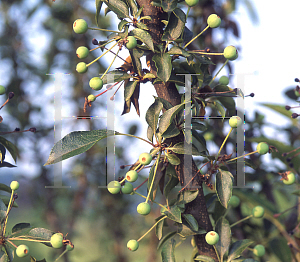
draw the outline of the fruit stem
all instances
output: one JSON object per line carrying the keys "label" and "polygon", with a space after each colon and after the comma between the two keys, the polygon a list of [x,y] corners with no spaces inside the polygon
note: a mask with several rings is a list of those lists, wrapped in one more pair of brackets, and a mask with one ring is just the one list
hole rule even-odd
{"label": "fruit stem", "polygon": [[193,50],[195,51],[187,51],[190,53],[202,54],[209,55],[222,55],[225,53],[211,53],[205,52],[197,51]]}
{"label": "fruit stem", "polygon": [[196,36],[191,40],[183,47],[184,49],[192,42],[197,38],[209,28],[209,26],[208,26],[204,29]]}
{"label": "fruit stem", "polygon": [[216,74],[209,83],[208,85],[210,86],[211,84],[215,79],[220,72],[225,66],[228,62],[229,61],[228,58]]}
{"label": "fruit stem", "polygon": [[151,183],[147,197],[145,202],[147,203],[149,199],[151,193],[155,178],[155,174],[156,176],[159,161],[160,159],[161,153],[159,150],[159,154],[156,160],[156,164],[153,177]]}
{"label": "fruit stem", "polygon": [[95,30],[103,31],[117,33],[121,33],[119,31],[109,30],[109,29],[95,28],[88,27],[88,29]]}
{"label": "fruit stem", "polygon": [[101,45],[100,45],[97,47],[90,50],[89,49],[90,52],[100,48],[116,40],[114,39],[113,39],[109,41]]}
{"label": "fruit stem", "polygon": [[9,204],[7,208],[7,211],[5,220],[3,232],[2,236],[5,236],[6,227],[8,218],[8,214],[9,214],[11,208],[12,202],[14,191],[15,190],[12,190],[10,199]]}
{"label": "fruit stem", "polygon": [[188,9],[186,15],[186,20],[187,20],[189,12],[190,12],[191,6],[188,6]]}
{"label": "fruit stem", "polygon": [[163,217],[154,224],[144,235],[140,237],[137,241],[138,242],[144,238],[158,223],[168,217],[166,216]]}
{"label": "fruit stem", "polygon": [[[212,246],[214,247],[218,260],[219,262],[220,260],[220,258],[217,250],[215,245]],[[221,257],[221,258],[223,262],[223,257]]]}
{"label": "fruit stem", "polygon": [[111,67],[115,60],[118,55],[118,54],[120,50],[119,48],[114,58],[109,66],[101,77],[101,79],[100,77],[101,81]]}
{"label": "fruit stem", "polygon": [[152,146],[154,147],[156,146],[152,143],[144,139],[143,138],[128,134],[120,133],[118,134],[123,135],[137,138],[146,142]]}
{"label": "fruit stem", "polygon": [[223,147],[229,136],[233,129],[234,128],[231,128],[224,140],[222,144],[216,157],[215,162],[215,164],[217,160]]}
{"label": "fruit stem", "polygon": [[64,254],[68,252],[67,248],[61,255],[60,253],[60,255],[54,262],[58,261]]}
{"label": "fruit stem", "polygon": [[250,218],[254,216],[252,214],[236,222],[229,226],[232,227]]}
{"label": "fruit stem", "polygon": [[101,58],[107,53],[114,47],[117,45],[120,40],[117,42],[111,47],[100,56],[85,66],[89,67],[87,66],[89,66]]}
{"label": "fruit stem", "polygon": [[259,152],[257,151],[257,150],[250,153],[237,157],[229,160],[224,163],[228,163],[229,162],[237,159],[240,158],[251,155],[252,154]]}

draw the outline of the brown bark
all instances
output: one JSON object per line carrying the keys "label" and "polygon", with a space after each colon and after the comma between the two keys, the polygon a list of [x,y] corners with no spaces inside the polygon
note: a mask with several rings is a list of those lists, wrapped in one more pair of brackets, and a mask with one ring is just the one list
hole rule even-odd
{"label": "brown bark", "polygon": [[[199,176],[196,176],[190,184],[184,189],[187,190],[193,188],[198,188],[199,193],[196,199],[190,203],[186,205],[185,213],[192,214],[197,221],[199,226],[207,231],[207,232],[213,230],[208,214],[204,197],[202,182]],[[161,21],[164,13],[161,8],[155,7],[150,4],[152,0],[137,0],[138,6],[144,6],[142,16],[149,16],[153,19],[151,21],[147,20],[145,22],[155,45],[161,44],[161,37],[163,33],[163,25]],[[174,83],[167,82],[166,84],[162,83],[158,83],[154,85],[156,91],[158,96],[170,102],[174,106],[181,103],[180,96]],[[184,168],[184,155],[176,155],[181,159],[181,164],[176,167],[176,172],[180,182],[183,187],[189,182],[196,173],[198,169],[192,158],[192,166],[183,172]],[[215,259],[217,262],[217,257],[213,247],[207,244],[205,240],[205,234],[195,235],[195,240],[199,254],[208,256]],[[147,56],[147,63],[150,62],[150,72],[156,75],[156,68],[154,62],[152,62],[153,53]],[[178,136],[170,139],[173,145],[176,143],[185,141],[182,134]]]}

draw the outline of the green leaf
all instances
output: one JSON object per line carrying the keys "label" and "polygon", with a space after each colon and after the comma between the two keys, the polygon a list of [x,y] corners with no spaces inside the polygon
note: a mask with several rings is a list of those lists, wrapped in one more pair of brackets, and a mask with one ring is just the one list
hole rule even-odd
{"label": "green leaf", "polygon": [[179,204],[186,204],[192,202],[198,195],[199,191],[197,190],[192,191],[188,190],[186,190],[178,194],[176,203]]}
{"label": "green leaf", "polygon": [[232,261],[233,259],[237,258],[242,255],[243,251],[254,242],[248,239],[244,239],[235,242],[230,246],[228,256],[228,262]]}
{"label": "green leaf", "polygon": [[157,70],[157,75],[164,83],[168,81],[170,77],[172,69],[172,62],[171,64],[172,59],[170,55],[167,53],[164,53],[160,54],[155,54],[152,58],[152,59],[155,63]]}
{"label": "green leaf", "polygon": [[[162,237],[163,232],[163,228],[165,220],[164,218],[163,220],[162,220],[159,222],[157,224],[155,228],[155,232],[158,239],[159,241]],[[156,222],[163,218],[164,217],[166,216],[164,215],[162,215],[160,216],[155,219]]]}
{"label": "green leaf", "polygon": [[17,148],[14,144],[4,138],[5,137],[0,136],[0,142],[10,153],[15,162],[16,162],[17,158],[19,155],[18,149]]}
{"label": "green leaf", "polygon": [[124,20],[122,20],[118,25],[118,30],[121,31],[122,31],[125,25],[129,23],[128,21]]}
{"label": "green leaf", "polygon": [[131,75],[123,72],[125,71],[118,70],[114,70],[109,72],[103,77],[103,84],[114,83],[129,79],[131,78]]}
{"label": "green leaf", "polygon": [[225,114],[225,111],[223,107],[218,101],[213,101],[215,102],[211,104],[218,110],[218,111],[222,117],[224,121]]}
{"label": "green leaf", "polygon": [[146,121],[148,125],[153,129],[151,130],[156,130],[159,117],[159,115],[163,108],[163,105],[159,100],[155,99],[154,103],[149,107],[146,113]]}
{"label": "green leaf", "polygon": [[215,186],[218,198],[221,204],[226,208],[228,207],[228,203],[230,199],[232,194],[233,182],[233,177],[231,173],[230,172],[219,169],[219,171],[216,175],[216,177]]}
{"label": "green leaf", "polygon": [[125,101],[130,100],[131,97],[139,81],[140,80],[136,80],[134,81],[128,81],[124,87],[124,99]]}
{"label": "green leaf", "polygon": [[168,128],[171,124],[176,114],[184,107],[185,103],[184,103],[177,105],[164,112],[159,122],[159,131],[163,136],[163,134]]}
{"label": "green leaf", "polygon": [[[173,151],[174,153],[181,154],[187,154],[187,153],[184,146],[184,142],[180,142],[178,143],[173,146],[169,148],[168,149]],[[197,148],[193,145],[192,146],[192,155],[199,155],[204,156],[204,154],[199,152],[198,152]]]}
{"label": "green leaf", "polygon": [[6,151],[5,147],[1,144],[0,145],[0,162],[2,163],[4,161],[5,157]]}
{"label": "green leaf", "polygon": [[159,242],[157,247],[157,251],[158,250],[169,240],[174,237],[177,233],[176,231],[171,231],[173,232],[170,232],[163,237]]}
{"label": "green leaf", "polygon": [[154,131],[153,130],[150,126],[148,126],[147,131],[147,137],[149,141],[153,142]]}
{"label": "green leaf", "polygon": [[102,0],[96,0],[96,11],[95,18],[97,26],[99,27],[98,20],[99,22],[99,16],[103,2]]}
{"label": "green leaf", "polygon": [[[179,181],[177,177],[178,176],[171,175],[168,182],[165,187],[164,190],[164,195],[167,199],[168,195],[173,188],[178,185]],[[168,176],[169,172],[175,172],[174,166],[170,165],[167,166],[166,174],[167,174]],[[173,169],[173,171],[169,171],[171,170],[169,169]]]}
{"label": "green leaf", "polygon": [[[4,195],[0,195],[0,198],[7,207],[10,201],[10,196]],[[18,203],[17,205],[16,201],[14,201],[13,206],[14,207],[18,207]]]}
{"label": "green leaf", "polygon": [[[29,234],[24,236],[27,237],[31,239],[45,241],[50,241],[51,237],[54,233],[53,231],[43,228],[33,228],[27,233]],[[39,242],[47,246],[51,247],[53,246],[49,243],[51,242]]]}
{"label": "green leaf", "polygon": [[29,231],[33,228],[32,227],[29,223],[19,223],[15,225],[12,230],[12,234],[8,237],[14,237],[28,235]]}
{"label": "green leaf", "polygon": [[206,131],[207,129],[208,128],[204,125],[200,123],[194,119],[192,119],[191,121],[192,127],[192,129],[200,131]]}
{"label": "green leaf", "polygon": [[3,201],[0,199],[0,225],[5,218],[6,218],[7,208]]}
{"label": "green leaf", "polygon": [[143,76],[143,80],[144,79],[150,78],[149,79],[155,78],[157,77],[153,74],[151,73],[147,73]]}
{"label": "green leaf", "polygon": [[176,241],[173,239],[171,239],[165,243],[162,248],[161,253],[162,258],[162,262],[175,262],[175,247]]}
{"label": "green leaf", "polygon": [[4,160],[1,164],[0,162],[0,168],[3,167],[10,167],[8,168],[16,167],[16,166],[12,164],[5,161]]}
{"label": "green leaf", "polygon": [[163,134],[164,139],[165,138],[169,138],[174,137],[180,134],[180,131],[175,124],[173,120],[170,125],[167,129]]}
{"label": "green leaf", "polygon": [[107,6],[108,8],[118,15],[119,18],[129,18],[129,12],[128,7],[123,1],[119,0],[102,0]]}
{"label": "green leaf", "polygon": [[164,1],[161,0],[161,5],[164,11],[167,12],[172,12],[177,6],[177,0],[166,0],[168,1],[164,0]]}
{"label": "green leaf", "polygon": [[130,55],[132,60],[132,64],[134,68],[134,71],[138,73],[139,76],[142,76],[142,66],[140,60],[140,58],[144,55],[144,51],[136,48],[129,50]]}
{"label": "green leaf", "polygon": [[48,159],[44,166],[56,163],[74,156],[85,152],[89,149],[96,143],[101,140],[110,136],[116,135],[120,135],[120,133],[111,130],[101,129],[103,130],[81,131],[75,131],[70,133],[56,143],[53,147],[51,151]]}
{"label": "green leaf", "polygon": [[12,262],[14,258],[14,248],[9,245],[5,244],[4,243],[3,247],[5,254],[4,258],[3,260],[3,255],[0,259],[1,262],[7,261],[8,262]]}
{"label": "green leaf", "polygon": [[162,103],[165,110],[168,110],[174,107],[173,106],[171,103],[164,99],[159,97],[155,97],[154,95],[154,98],[158,100]]}
{"label": "green leaf", "polygon": [[133,0],[126,0],[127,3],[130,8],[131,14],[133,16],[138,12],[138,8],[135,1]]}
{"label": "green leaf", "polygon": [[172,154],[170,154],[166,153],[166,156],[170,164],[174,165],[178,165],[180,164],[180,160],[176,155]]}
{"label": "green leaf", "polygon": [[13,192],[12,191],[10,187],[4,184],[0,183],[0,190],[5,191],[9,193]]}
{"label": "green leaf", "polygon": [[198,224],[196,220],[193,215],[189,214],[183,214],[183,216],[193,231],[198,231]]}
{"label": "green leaf", "polygon": [[216,223],[215,230],[219,235],[220,238],[216,245],[216,247],[220,256],[221,257],[225,256],[224,255],[228,250],[229,246],[231,242],[231,231],[229,223],[224,217],[221,217]]}
{"label": "green leaf", "polygon": [[[156,172],[156,174],[154,174],[156,163],[155,161],[155,164],[153,165],[152,166],[149,173],[148,184],[147,182],[148,193],[152,202],[154,201],[156,195],[156,191],[159,184],[159,182],[163,176],[165,172],[165,170],[162,170],[163,166],[163,162],[159,162],[158,165]],[[150,188],[153,178],[154,180],[153,185],[151,190],[150,192]],[[157,161],[159,160],[155,160]]]}
{"label": "green leaf", "polygon": [[215,260],[210,257],[202,255],[199,255],[195,258],[193,259],[197,261],[208,262],[215,262]]}
{"label": "green leaf", "polygon": [[188,237],[189,236],[195,235],[207,233],[206,232],[204,229],[202,229],[198,231],[193,230],[189,224],[187,222],[183,221],[183,223],[175,223],[175,224],[177,227],[177,231],[178,235],[184,238]]}
{"label": "green leaf", "polygon": [[150,34],[146,31],[142,29],[137,28],[130,31],[130,35],[134,36],[137,39],[141,41],[146,44],[149,48],[150,50],[154,52],[154,47],[152,38]]}
{"label": "green leaf", "polygon": [[171,55],[179,55],[184,57],[188,57],[192,55],[190,54],[186,51],[186,50],[182,48],[177,46],[173,46],[167,53]]}
{"label": "green leaf", "polygon": [[170,15],[167,26],[166,27],[164,31],[164,33],[162,37],[162,41],[173,41],[180,37],[183,31],[185,24],[186,20],[186,16],[184,12],[181,9],[177,8],[170,14]]}
{"label": "green leaf", "polygon": [[138,18],[141,14],[143,10],[143,7],[145,6],[143,6],[139,8],[135,15],[136,18]]}
{"label": "green leaf", "polygon": [[176,222],[181,223],[182,223],[181,215],[181,211],[179,207],[176,205],[170,207],[170,210],[167,210],[163,212],[168,218]]}
{"label": "green leaf", "polygon": [[136,24],[137,28],[144,30],[148,30],[148,28],[144,23],[140,22],[139,22]]}

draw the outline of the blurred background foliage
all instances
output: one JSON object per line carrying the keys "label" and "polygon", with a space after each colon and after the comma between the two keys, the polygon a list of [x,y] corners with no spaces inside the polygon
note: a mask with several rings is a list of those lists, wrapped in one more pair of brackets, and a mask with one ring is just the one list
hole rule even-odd
{"label": "blurred background foliage", "polygon": [[[103,59],[94,64],[86,74],[80,75],[74,69],[79,60],[75,54],[76,47],[83,46],[93,49],[92,38],[103,40],[108,34],[89,30],[85,35],[76,35],[72,30],[73,21],[82,17],[91,25],[95,25],[95,1],[57,1],[1,0],[0,5],[0,68],[1,84],[5,86],[8,92],[14,92],[15,96],[1,112],[3,119],[1,131],[13,131],[17,126],[21,131],[36,126],[37,133],[12,133],[4,137],[16,144],[20,152],[16,168],[1,168],[1,182],[8,184],[16,178],[21,184],[18,202],[20,207],[11,213],[9,226],[22,222],[29,222],[35,226],[47,228],[67,234],[75,245],[75,250],[64,256],[61,260],[74,262],[81,261],[93,262],[104,261],[126,262],[131,261],[161,261],[160,255],[156,253],[157,238],[153,232],[141,242],[139,251],[134,253],[127,251],[126,244],[129,239],[138,239],[153,223],[155,217],[160,213],[158,209],[145,218],[136,215],[135,207],[141,201],[126,195],[110,195],[106,190],[97,188],[106,184],[105,142],[100,142],[87,152],[63,163],[63,184],[72,188],[44,188],[54,185],[54,166],[44,166],[54,142],[54,73],[65,73],[62,97],[64,114],[70,116],[104,115],[106,108],[105,98],[97,100],[86,114],[83,110],[84,98],[91,93],[88,84],[90,78],[104,71],[108,62]],[[289,127],[278,131],[286,134],[287,138],[286,144],[268,138],[264,128],[271,125],[264,122],[264,114],[257,112],[254,119],[248,119],[246,114],[245,153],[255,150],[257,142],[265,141],[278,148],[278,153],[272,153],[273,163],[266,165],[265,161],[269,156],[250,155],[250,159],[257,169],[246,168],[246,181],[253,184],[255,189],[235,189],[233,193],[240,196],[243,204],[227,213],[231,224],[244,216],[257,203],[266,207],[271,206],[269,211],[274,213],[283,211],[286,207],[297,204],[298,198],[290,193],[296,186],[284,187],[277,174],[292,168],[290,163],[294,164],[295,172],[299,171],[299,161],[293,159],[288,162],[280,155],[299,146],[299,127],[297,122],[292,120]],[[218,13],[223,21],[217,36],[209,29],[194,43],[188,47],[194,49],[210,48],[215,51],[221,51],[229,44],[228,39],[234,37],[238,40],[240,36],[240,28],[232,15],[238,4],[244,4],[249,12],[249,17],[255,24],[259,19],[250,1],[246,0],[200,0],[198,5],[191,9],[189,27],[195,33],[200,32],[206,25],[206,19],[212,13]],[[266,246],[267,255],[259,261],[291,261],[291,253],[287,244],[288,240],[278,232],[269,219],[247,221],[233,228],[233,240],[249,238]],[[144,151],[142,143],[134,151],[128,152],[127,145],[133,141],[129,138],[117,141],[115,149],[116,159],[116,176],[124,176],[125,170],[120,169],[120,165],[131,164],[130,157],[136,157]],[[68,119],[63,121],[63,135],[75,130],[106,129],[106,120]],[[209,148],[218,148],[226,135],[226,124],[219,120],[210,119],[205,121],[208,127],[207,135]],[[51,249],[36,244],[29,246],[36,259],[45,258],[52,262],[58,254]],[[287,230],[291,230],[297,225],[297,208],[279,217]],[[178,261],[189,260],[192,249],[189,240],[177,248]],[[130,124],[127,128],[127,132],[145,137],[140,130],[143,123],[135,114],[136,124]],[[101,28],[116,29],[115,16],[101,16]],[[231,138],[223,152],[227,154],[233,153],[235,146],[235,139]],[[212,60],[217,65],[224,62],[222,56],[213,56]],[[86,62],[96,58],[99,53],[91,53]],[[234,72],[229,62],[229,72]],[[209,115],[218,114],[213,109]],[[116,116],[117,121],[122,121],[122,117]],[[212,66],[211,73],[217,67]],[[201,165],[201,157],[197,162]],[[162,202],[165,200],[158,194]],[[296,97],[290,97],[292,102]]]}

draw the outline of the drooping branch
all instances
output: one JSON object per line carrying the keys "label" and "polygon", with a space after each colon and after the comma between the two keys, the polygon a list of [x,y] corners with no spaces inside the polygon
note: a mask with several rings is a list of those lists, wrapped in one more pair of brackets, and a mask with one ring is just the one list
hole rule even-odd
{"label": "drooping branch", "polygon": [[[212,230],[212,226],[209,217],[203,191],[202,183],[200,176],[196,176],[192,181],[185,189],[185,190],[198,188],[199,193],[196,199],[190,203],[186,205],[185,213],[192,214],[197,221],[199,226],[207,231],[207,232]],[[144,6],[142,16],[150,16],[153,20],[145,20],[145,24],[146,24],[152,37],[154,45],[162,44],[161,37],[163,33],[164,24],[160,21],[165,18],[165,14],[162,9],[151,5],[151,0],[137,0],[138,6]],[[158,96],[170,102],[174,106],[181,103],[180,95],[174,83],[168,81],[165,85],[163,82],[154,84],[154,86]],[[192,166],[184,167],[184,155],[177,155],[181,161],[180,165],[175,167],[181,186],[185,186],[195,175],[198,171],[197,165],[191,158]],[[217,262],[217,257],[213,247],[207,244],[205,240],[205,234],[200,235],[196,235],[195,240],[199,254],[208,256],[215,259]],[[153,53],[147,56],[147,64],[150,64],[150,72],[156,75],[157,71],[155,64],[152,60]],[[184,138],[182,134],[169,140],[173,145],[179,142],[183,142]]]}

